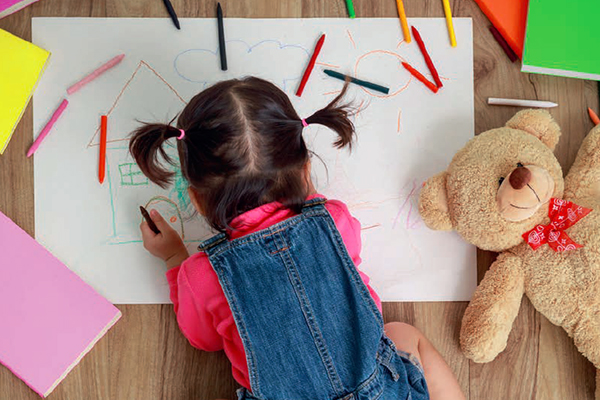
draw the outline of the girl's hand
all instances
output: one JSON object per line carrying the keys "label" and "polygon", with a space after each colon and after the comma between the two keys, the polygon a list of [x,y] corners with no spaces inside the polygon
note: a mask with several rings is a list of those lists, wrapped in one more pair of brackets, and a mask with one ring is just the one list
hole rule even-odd
{"label": "girl's hand", "polygon": [[142,235],[144,247],[147,250],[153,255],[164,260],[168,268],[172,268],[179,265],[190,256],[181,238],[178,234],[160,214],[157,210],[152,209],[149,214],[152,220],[155,224],[160,232],[156,234],[152,231],[148,224],[145,220],[141,223],[140,228]]}

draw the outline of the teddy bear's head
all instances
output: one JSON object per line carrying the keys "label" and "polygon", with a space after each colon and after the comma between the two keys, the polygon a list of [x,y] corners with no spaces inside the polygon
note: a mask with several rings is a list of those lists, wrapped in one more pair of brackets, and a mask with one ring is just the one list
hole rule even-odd
{"label": "teddy bear's head", "polygon": [[560,137],[560,129],[548,112],[539,110],[526,110],[518,113],[503,127],[482,133],[471,140],[454,157],[447,170],[426,181],[420,194],[419,209],[424,221],[430,228],[438,230],[455,230],[469,242],[484,250],[502,251],[522,243],[522,234],[531,229],[548,215],[548,202],[553,197],[562,198],[564,187],[562,171],[553,151]]}

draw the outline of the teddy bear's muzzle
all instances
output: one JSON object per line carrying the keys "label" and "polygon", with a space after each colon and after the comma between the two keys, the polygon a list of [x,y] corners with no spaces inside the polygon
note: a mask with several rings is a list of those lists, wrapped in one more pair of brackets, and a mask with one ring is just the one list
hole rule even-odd
{"label": "teddy bear's muzzle", "polygon": [[503,181],[498,190],[496,198],[500,214],[509,221],[517,222],[522,221],[532,216],[540,207],[548,202],[552,196],[554,191],[554,181],[546,169],[533,165],[529,165],[518,167],[510,173],[508,177]]}

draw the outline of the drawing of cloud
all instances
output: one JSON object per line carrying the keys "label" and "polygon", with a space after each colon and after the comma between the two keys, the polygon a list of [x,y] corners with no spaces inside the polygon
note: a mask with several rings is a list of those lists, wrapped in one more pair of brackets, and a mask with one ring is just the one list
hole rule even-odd
{"label": "drawing of cloud", "polygon": [[285,91],[287,87],[300,79],[311,52],[300,45],[286,44],[276,40],[266,40],[253,44],[240,40],[232,40],[227,42],[228,71],[221,71],[218,48],[208,49],[189,49],[178,54],[174,61],[175,72],[183,79],[190,82],[208,85],[223,80],[249,75],[261,77],[269,80],[278,85]]}

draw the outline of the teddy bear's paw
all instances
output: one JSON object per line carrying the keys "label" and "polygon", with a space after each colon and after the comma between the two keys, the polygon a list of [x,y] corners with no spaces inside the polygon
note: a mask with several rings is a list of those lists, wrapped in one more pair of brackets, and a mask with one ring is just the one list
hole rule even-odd
{"label": "teddy bear's paw", "polygon": [[461,348],[465,356],[476,363],[485,363],[493,361],[497,356],[500,353],[506,348],[507,342],[506,338],[503,339],[497,332],[491,332],[496,328],[490,327],[481,329],[487,331],[488,335],[481,335],[481,331],[475,334],[463,329],[461,332],[460,342]]}

